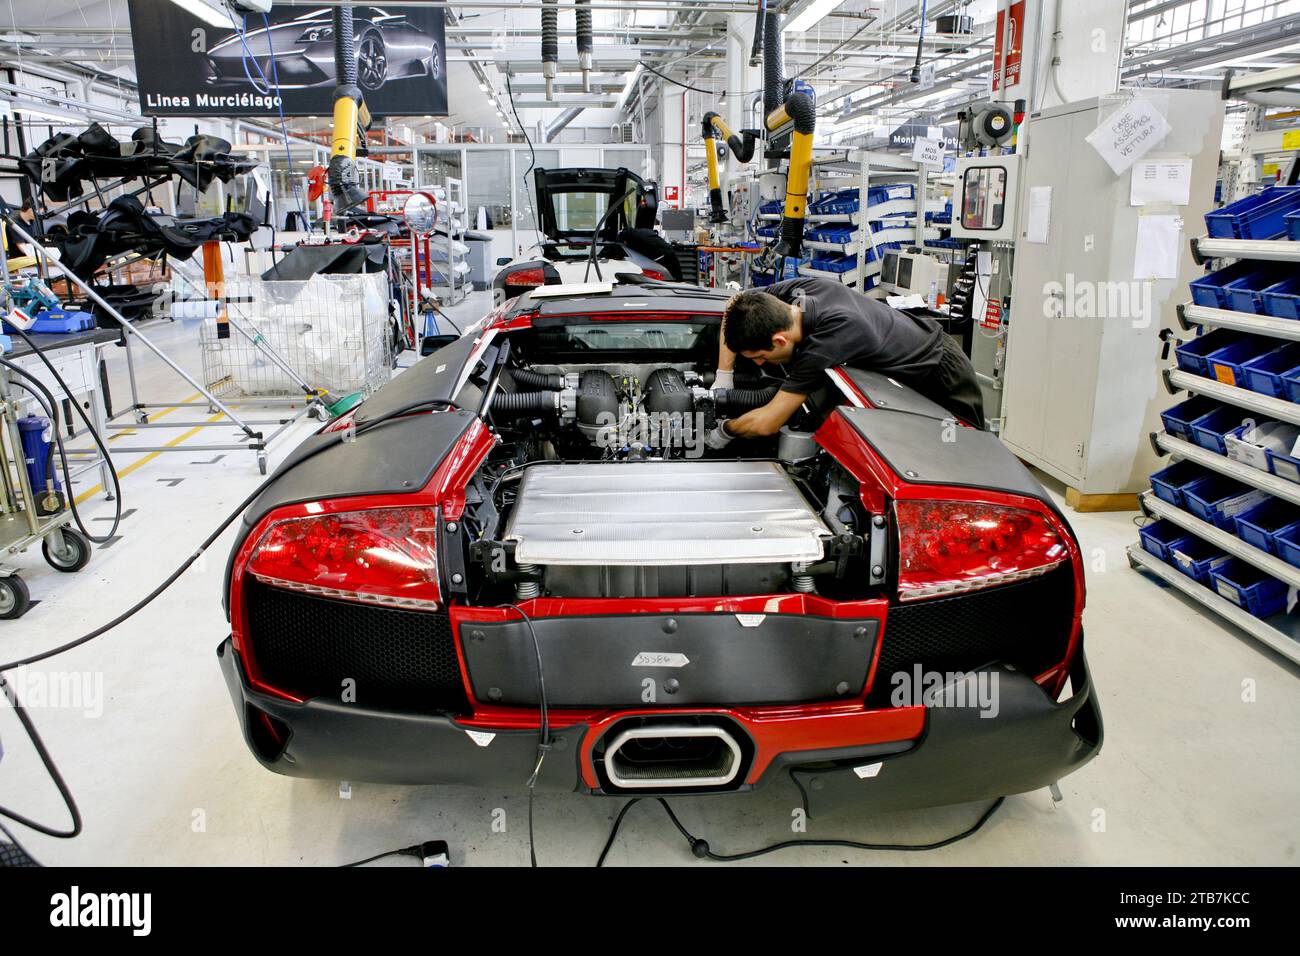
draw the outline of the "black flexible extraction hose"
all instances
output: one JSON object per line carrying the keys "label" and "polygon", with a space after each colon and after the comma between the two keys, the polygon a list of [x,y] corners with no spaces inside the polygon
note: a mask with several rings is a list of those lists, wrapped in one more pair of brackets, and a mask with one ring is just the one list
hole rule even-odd
{"label": "black flexible extraction hose", "polygon": [[544,373],[529,369],[511,369],[510,374],[516,384],[522,388],[557,391],[564,388],[564,375],[557,373]]}
{"label": "black flexible extraction hose", "polygon": [[921,68],[927,11],[927,0],[922,0],[915,62],[908,80],[913,84],[919,84],[921,79]]}
{"label": "black flexible extraction hose", "polygon": [[543,0],[541,15],[542,32],[541,43],[542,62],[546,88],[546,96],[548,100],[553,99],[553,83],[557,74],[558,60],[558,13],[557,0]]}
{"label": "black flexible extraction hose", "polygon": [[759,66],[761,62],[764,38],[764,25],[767,8],[767,0],[759,0],[756,9],[754,36],[751,48],[749,66],[754,67]]}
{"label": "black flexible extraction hose", "polygon": [[353,30],[353,15],[350,7],[335,7],[332,13],[335,42],[334,46],[336,81],[354,87],[357,81],[357,74]]}
{"label": "black flexible extraction hose", "polygon": [[764,49],[763,64],[764,86],[764,116],[769,115],[783,105],[785,99],[784,92],[785,80],[782,26],[782,15],[775,12],[767,12],[764,19]]}
{"label": "black flexible extraction hose", "polygon": [[592,13],[590,7],[590,0],[575,0],[576,6],[575,12],[576,18],[576,39],[579,65],[583,75],[583,92],[590,92],[590,74],[592,67],[593,44]]}

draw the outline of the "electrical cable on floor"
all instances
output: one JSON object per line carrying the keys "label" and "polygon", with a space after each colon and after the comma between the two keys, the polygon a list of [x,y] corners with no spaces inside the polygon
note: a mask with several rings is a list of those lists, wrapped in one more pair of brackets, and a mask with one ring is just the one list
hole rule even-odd
{"label": "electrical cable on floor", "polygon": [[12,690],[4,674],[0,672],[0,691],[9,701],[48,774],[58,790],[71,817],[72,825],[69,830],[56,830],[0,805],[0,815],[44,835],[64,839],[75,838],[82,831],[82,819],[76,803],[64,779],[19,698],[17,692]]}
{"label": "electrical cable on floor", "polygon": [[[69,507],[79,528],[92,543],[103,544],[115,535],[121,520],[122,510],[122,497],[119,477],[106,445],[65,380],[37,343],[23,330],[14,326],[13,330],[32,350],[45,366],[78,413],[92,438],[109,470],[112,479],[114,495],[114,515],[111,526],[104,536],[98,537],[92,535],[80,518],[71,486],[71,477],[67,470],[67,463],[60,436],[56,427],[55,437],[58,444],[69,486],[67,492]],[[49,400],[52,412],[56,404],[46,385],[26,370],[4,359],[0,359],[4,367],[36,384]]]}
{"label": "electrical cable on floor", "polygon": [[732,854],[715,854],[707,841],[696,837],[685,828],[664,798],[645,798],[638,797],[630,800],[623,806],[616,818],[608,838],[596,863],[596,867],[603,867],[615,841],[624,818],[631,808],[645,799],[654,799],[663,807],[670,820],[689,845],[694,856],[716,862],[733,862],[751,859],[780,850],[801,847],[835,847],[864,850],[917,852],[938,849],[966,839],[978,832],[1004,803],[1006,797],[1000,797],[990,805],[970,828],[946,839],[926,844],[876,844],[839,839],[803,839],[783,841],[755,850]]}
{"label": "electrical cable on floor", "polygon": [[392,856],[410,856],[423,861],[440,860],[438,864],[431,863],[428,865],[445,865],[448,851],[445,841],[427,841],[423,843],[383,852],[364,859],[341,865],[341,868],[354,868]]}
{"label": "electrical cable on floor", "polygon": [[535,766],[527,782],[528,792],[528,822],[530,865],[534,868],[538,866],[535,849],[533,814],[534,792],[546,755],[552,747],[549,725],[549,713],[540,646],[530,617],[517,605],[510,603],[501,606],[514,610],[525,622],[535,651],[539,692],[539,732]]}

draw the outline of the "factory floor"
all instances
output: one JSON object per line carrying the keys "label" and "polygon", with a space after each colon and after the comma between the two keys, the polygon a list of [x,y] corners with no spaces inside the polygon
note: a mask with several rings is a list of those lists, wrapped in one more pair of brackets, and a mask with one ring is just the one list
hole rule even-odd
{"label": "factory floor", "polygon": [[[344,800],[339,781],[290,779],[263,770],[247,752],[213,651],[228,632],[220,597],[229,533],[164,595],[121,627],[75,651],[9,677],[31,700],[30,713],[80,807],[85,832],[68,842],[10,826],[36,859],[51,865],[337,865],[433,838],[448,841],[453,865],[526,865],[529,859],[526,791],[522,785],[509,793],[354,783]],[[977,836],[937,851],[905,854],[831,849],[791,849],[754,862],[815,865],[1054,864],[1296,864],[1300,778],[1300,695],[1295,668],[1175,592],[1130,569],[1123,549],[1137,538],[1132,513],[1068,513],[1088,561],[1087,648],[1105,723],[1105,747],[1098,758],[1060,783],[1064,801],[1054,804],[1047,790],[1012,796]],[[160,429],[151,437],[185,450],[152,456],[118,455],[126,513],[116,540],[77,575],[58,574],[32,553],[13,558],[39,603],[20,621],[0,622],[0,659],[10,660],[78,636],[129,606],[164,578],[260,480],[251,452],[206,453],[194,446],[236,434],[225,426],[193,434],[188,428]],[[672,799],[684,826],[725,854],[800,836],[894,843],[930,843],[969,827],[985,805],[883,814],[816,817],[803,834],[791,833],[797,795],[783,786],[740,797]],[[541,794],[535,804],[535,840],[540,865],[593,864],[624,800]],[[11,709],[0,705],[0,804],[59,828],[67,813]],[[629,814],[609,859],[611,865],[690,865],[696,862],[660,808],[647,802]],[[138,366],[146,401],[182,401],[193,391],[153,358]],[[148,333],[192,373],[200,370],[194,327],[162,322]],[[39,706],[33,696],[56,679],[87,691],[75,706]],[[274,467],[316,423],[302,422],[270,450]],[[107,350],[115,399],[127,396],[121,351]],[[476,293],[451,314],[469,321],[487,311],[488,294]],[[95,529],[105,528],[110,506],[96,493],[83,506]],[[80,496],[94,490],[89,474],[74,489]],[[415,865],[402,857],[377,865]]]}

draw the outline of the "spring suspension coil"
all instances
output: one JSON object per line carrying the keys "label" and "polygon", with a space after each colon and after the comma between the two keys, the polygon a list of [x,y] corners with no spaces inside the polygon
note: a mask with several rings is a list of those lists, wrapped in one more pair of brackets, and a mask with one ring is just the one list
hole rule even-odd
{"label": "spring suspension coil", "polygon": [[536,598],[541,595],[541,582],[530,577],[539,574],[540,569],[536,565],[528,564],[520,564],[517,569],[521,574],[531,576],[527,578],[518,580],[515,587],[516,599],[522,601]]}

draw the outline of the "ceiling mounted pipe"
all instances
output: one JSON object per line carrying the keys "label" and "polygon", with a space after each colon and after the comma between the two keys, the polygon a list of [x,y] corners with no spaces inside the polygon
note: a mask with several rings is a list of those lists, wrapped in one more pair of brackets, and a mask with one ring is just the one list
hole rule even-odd
{"label": "ceiling mounted pipe", "polygon": [[545,128],[544,137],[544,141],[549,143],[583,111],[584,107],[573,107],[566,110],[551,124]]}

